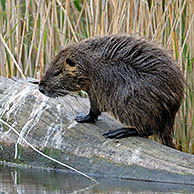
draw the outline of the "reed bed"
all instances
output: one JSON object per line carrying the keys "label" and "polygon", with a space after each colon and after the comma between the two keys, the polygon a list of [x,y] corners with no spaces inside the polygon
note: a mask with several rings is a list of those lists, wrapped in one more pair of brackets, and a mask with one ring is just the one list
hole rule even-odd
{"label": "reed bed", "polygon": [[194,1],[190,0],[30,0],[26,1],[22,0],[18,1],[14,0],[0,0],[0,75],[8,77],[16,76],[19,77],[27,77],[41,78],[45,65],[56,54],[60,48],[65,46],[68,42],[77,41],[97,35],[124,33],[135,34],[146,37],[158,43],[164,45],[179,63],[180,67],[184,73],[187,84],[185,99],[176,118],[175,127],[175,141],[178,149],[187,152],[194,153],[194,104],[193,100],[194,90],[193,82],[194,76]]}

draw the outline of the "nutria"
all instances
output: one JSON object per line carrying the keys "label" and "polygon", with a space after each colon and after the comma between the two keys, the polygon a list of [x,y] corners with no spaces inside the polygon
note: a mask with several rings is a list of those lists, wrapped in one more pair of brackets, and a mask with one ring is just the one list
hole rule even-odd
{"label": "nutria", "polygon": [[88,115],[76,117],[76,121],[81,122],[92,122],[96,121],[101,112],[105,111],[111,114],[122,123],[125,127],[120,129],[112,130],[103,135],[107,138],[121,138],[131,136],[147,136],[155,134],[161,139],[163,144],[175,148],[172,138],[174,134],[173,126],[176,112],[179,110],[184,94],[184,78],[176,63],[168,53],[157,45],[150,42],[143,38],[138,38],[134,36],[124,35],[110,35],[91,38],[80,42],[71,44],[59,52],[50,63],[46,71],[39,84],[39,90],[44,94],[51,97],[63,96],[69,93],[82,90],[87,91],[90,101],[90,110]]}

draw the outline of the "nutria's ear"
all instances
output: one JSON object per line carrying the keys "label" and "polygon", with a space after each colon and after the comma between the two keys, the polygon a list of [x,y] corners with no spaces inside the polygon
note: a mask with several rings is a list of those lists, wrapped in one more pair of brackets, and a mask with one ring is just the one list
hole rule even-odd
{"label": "nutria's ear", "polygon": [[72,67],[74,67],[76,63],[69,58],[66,58],[66,63]]}

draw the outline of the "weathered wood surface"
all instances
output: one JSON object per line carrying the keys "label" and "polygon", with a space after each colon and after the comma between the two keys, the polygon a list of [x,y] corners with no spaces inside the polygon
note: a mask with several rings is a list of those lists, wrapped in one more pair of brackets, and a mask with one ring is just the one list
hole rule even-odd
{"label": "weathered wood surface", "polygon": [[[62,98],[50,99],[39,93],[37,85],[32,84],[27,80],[19,80],[15,82],[12,80],[0,77],[0,117],[11,125],[29,142],[44,153],[49,155],[59,160],[88,174],[93,174],[119,178],[174,183],[194,184],[194,155],[183,153],[160,144],[151,140],[139,137],[133,137],[116,140],[105,139],[102,135],[106,131],[122,126],[108,114],[102,114],[99,121],[94,124],[82,124],[74,121],[75,116],[80,112],[86,112],[90,109],[88,99],[84,98],[69,96]],[[56,168],[62,168],[61,166],[42,157],[26,145],[11,129],[0,123],[0,160],[25,164],[36,166],[40,166]]]}

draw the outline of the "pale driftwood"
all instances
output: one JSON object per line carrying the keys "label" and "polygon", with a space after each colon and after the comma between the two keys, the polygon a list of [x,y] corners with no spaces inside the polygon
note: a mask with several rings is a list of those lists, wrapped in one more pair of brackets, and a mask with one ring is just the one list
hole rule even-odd
{"label": "pale driftwood", "polygon": [[[102,114],[98,122],[94,124],[81,124],[74,121],[75,116],[80,112],[87,112],[89,109],[89,103],[88,99],[84,98],[69,96],[62,98],[50,99],[39,93],[37,85],[30,83],[29,80],[20,80],[16,81],[0,77],[0,118],[7,122],[20,132],[23,137],[34,146],[43,152],[59,160],[88,174],[93,174],[119,178],[174,183],[194,184],[194,155],[183,153],[160,144],[151,140],[139,137],[133,137],[116,140],[105,139],[102,135],[106,131],[120,127],[122,126],[108,114]],[[0,160],[4,160],[12,162],[17,162],[34,166],[40,166],[56,168],[62,168],[61,166],[42,157],[31,149],[22,141],[18,137],[12,130],[0,123]]]}

